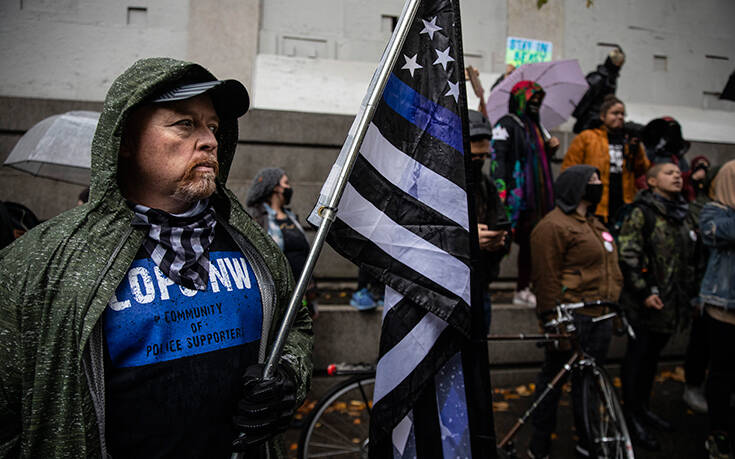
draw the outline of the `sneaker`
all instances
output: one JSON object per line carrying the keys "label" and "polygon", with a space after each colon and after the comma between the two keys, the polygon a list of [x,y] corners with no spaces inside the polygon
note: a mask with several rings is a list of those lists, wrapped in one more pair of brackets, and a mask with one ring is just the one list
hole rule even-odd
{"label": "sneaker", "polygon": [[525,288],[525,289],[515,292],[513,300],[513,304],[518,305],[523,305],[531,307],[536,307],[536,299],[535,295],[531,292],[529,288]]}
{"label": "sneaker", "polygon": [[708,408],[707,401],[704,395],[702,387],[685,385],[685,389],[683,395],[683,400],[689,407],[693,411],[697,413],[704,414],[708,413]]}
{"label": "sneaker", "polygon": [[376,308],[377,304],[375,300],[368,290],[367,288],[362,288],[353,294],[350,301],[350,305],[361,311],[370,310]]}
{"label": "sneaker", "polygon": [[728,436],[721,432],[716,432],[710,435],[709,435],[705,443],[705,448],[708,452],[708,459],[730,459],[730,446]]}

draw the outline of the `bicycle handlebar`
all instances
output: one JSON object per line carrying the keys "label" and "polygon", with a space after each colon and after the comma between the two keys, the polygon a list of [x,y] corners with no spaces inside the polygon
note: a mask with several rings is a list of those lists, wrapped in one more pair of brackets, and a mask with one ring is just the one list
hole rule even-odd
{"label": "bicycle handlebar", "polygon": [[614,313],[603,317],[601,320],[606,320],[612,318],[616,315],[621,318],[622,327],[625,331],[632,339],[636,339],[635,333],[628,321],[620,305],[616,303],[607,301],[598,300],[590,302],[585,302],[565,303],[557,305],[554,309],[556,313],[556,317],[544,324],[544,327],[556,328],[562,325],[570,323],[572,320],[571,312],[575,310],[590,307],[600,306],[612,308]]}

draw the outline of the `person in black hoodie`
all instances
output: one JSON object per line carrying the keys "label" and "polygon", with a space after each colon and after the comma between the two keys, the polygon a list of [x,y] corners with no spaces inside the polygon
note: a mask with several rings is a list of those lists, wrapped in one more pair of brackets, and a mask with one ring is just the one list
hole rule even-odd
{"label": "person in black hoodie", "polygon": [[469,110],[469,126],[472,168],[472,186],[471,191],[474,196],[478,227],[478,234],[481,253],[481,283],[484,287],[483,303],[486,334],[489,330],[491,319],[491,298],[488,285],[498,277],[501,258],[506,254],[511,240],[507,236],[510,224],[499,196],[494,181],[482,172],[482,168],[490,153],[490,142],[492,138],[492,128],[490,123],[479,111]]}
{"label": "person in black hoodie", "polygon": [[598,66],[596,70],[588,74],[586,78],[589,88],[574,110],[573,115],[576,119],[573,131],[576,134],[586,129],[599,127],[602,123],[599,117],[601,106],[606,95],[615,95],[617,87],[617,80],[621,69],[625,60],[625,55],[621,47],[616,45],[610,52],[603,64]]}

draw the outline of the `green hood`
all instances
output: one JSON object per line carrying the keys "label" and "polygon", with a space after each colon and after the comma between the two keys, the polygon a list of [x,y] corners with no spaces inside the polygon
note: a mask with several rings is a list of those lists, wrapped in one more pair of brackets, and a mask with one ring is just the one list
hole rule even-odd
{"label": "green hood", "polygon": [[[150,58],[138,61],[115,80],[108,92],[92,144],[91,167],[90,196],[92,200],[102,200],[110,193],[116,202],[122,199],[117,182],[118,156],[123,128],[132,109],[164,91],[180,84],[215,80],[215,76],[199,65],[167,58]],[[225,184],[234,155],[238,137],[237,118],[220,119],[220,127],[217,133],[219,170],[218,180],[221,185]]]}

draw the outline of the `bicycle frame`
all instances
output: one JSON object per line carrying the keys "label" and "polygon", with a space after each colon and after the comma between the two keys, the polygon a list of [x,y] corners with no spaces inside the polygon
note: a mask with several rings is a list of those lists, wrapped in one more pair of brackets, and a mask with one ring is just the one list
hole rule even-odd
{"label": "bicycle frame", "polygon": [[[487,341],[531,341],[546,342],[564,339],[572,342],[574,353],[544,389],[529,408],[520,416],[508,432],[496,446],[500,449],[505,449],[513,458],[516,454],[513,446],[512,439],[544,399],[554,390],[565,375],[571,372],[575,366],[589,365],[596,366],[594,359],[583,351],[576,336],[576,330],[571,312],[575,310],[590,306],[603,305],[614,305],[611,303],[598,301],[590,303],[575,303],[558,305],[555,309],[555,317],[546,323],[544,327],[563,327],[568,334],[556,333],[523,334],[509,335],[487,335]],[[593,319],[593,322],[598,322],[616,317],[616,312],[604,314]],[[623,323],[631,337],[636,338],[622,314]]]}

